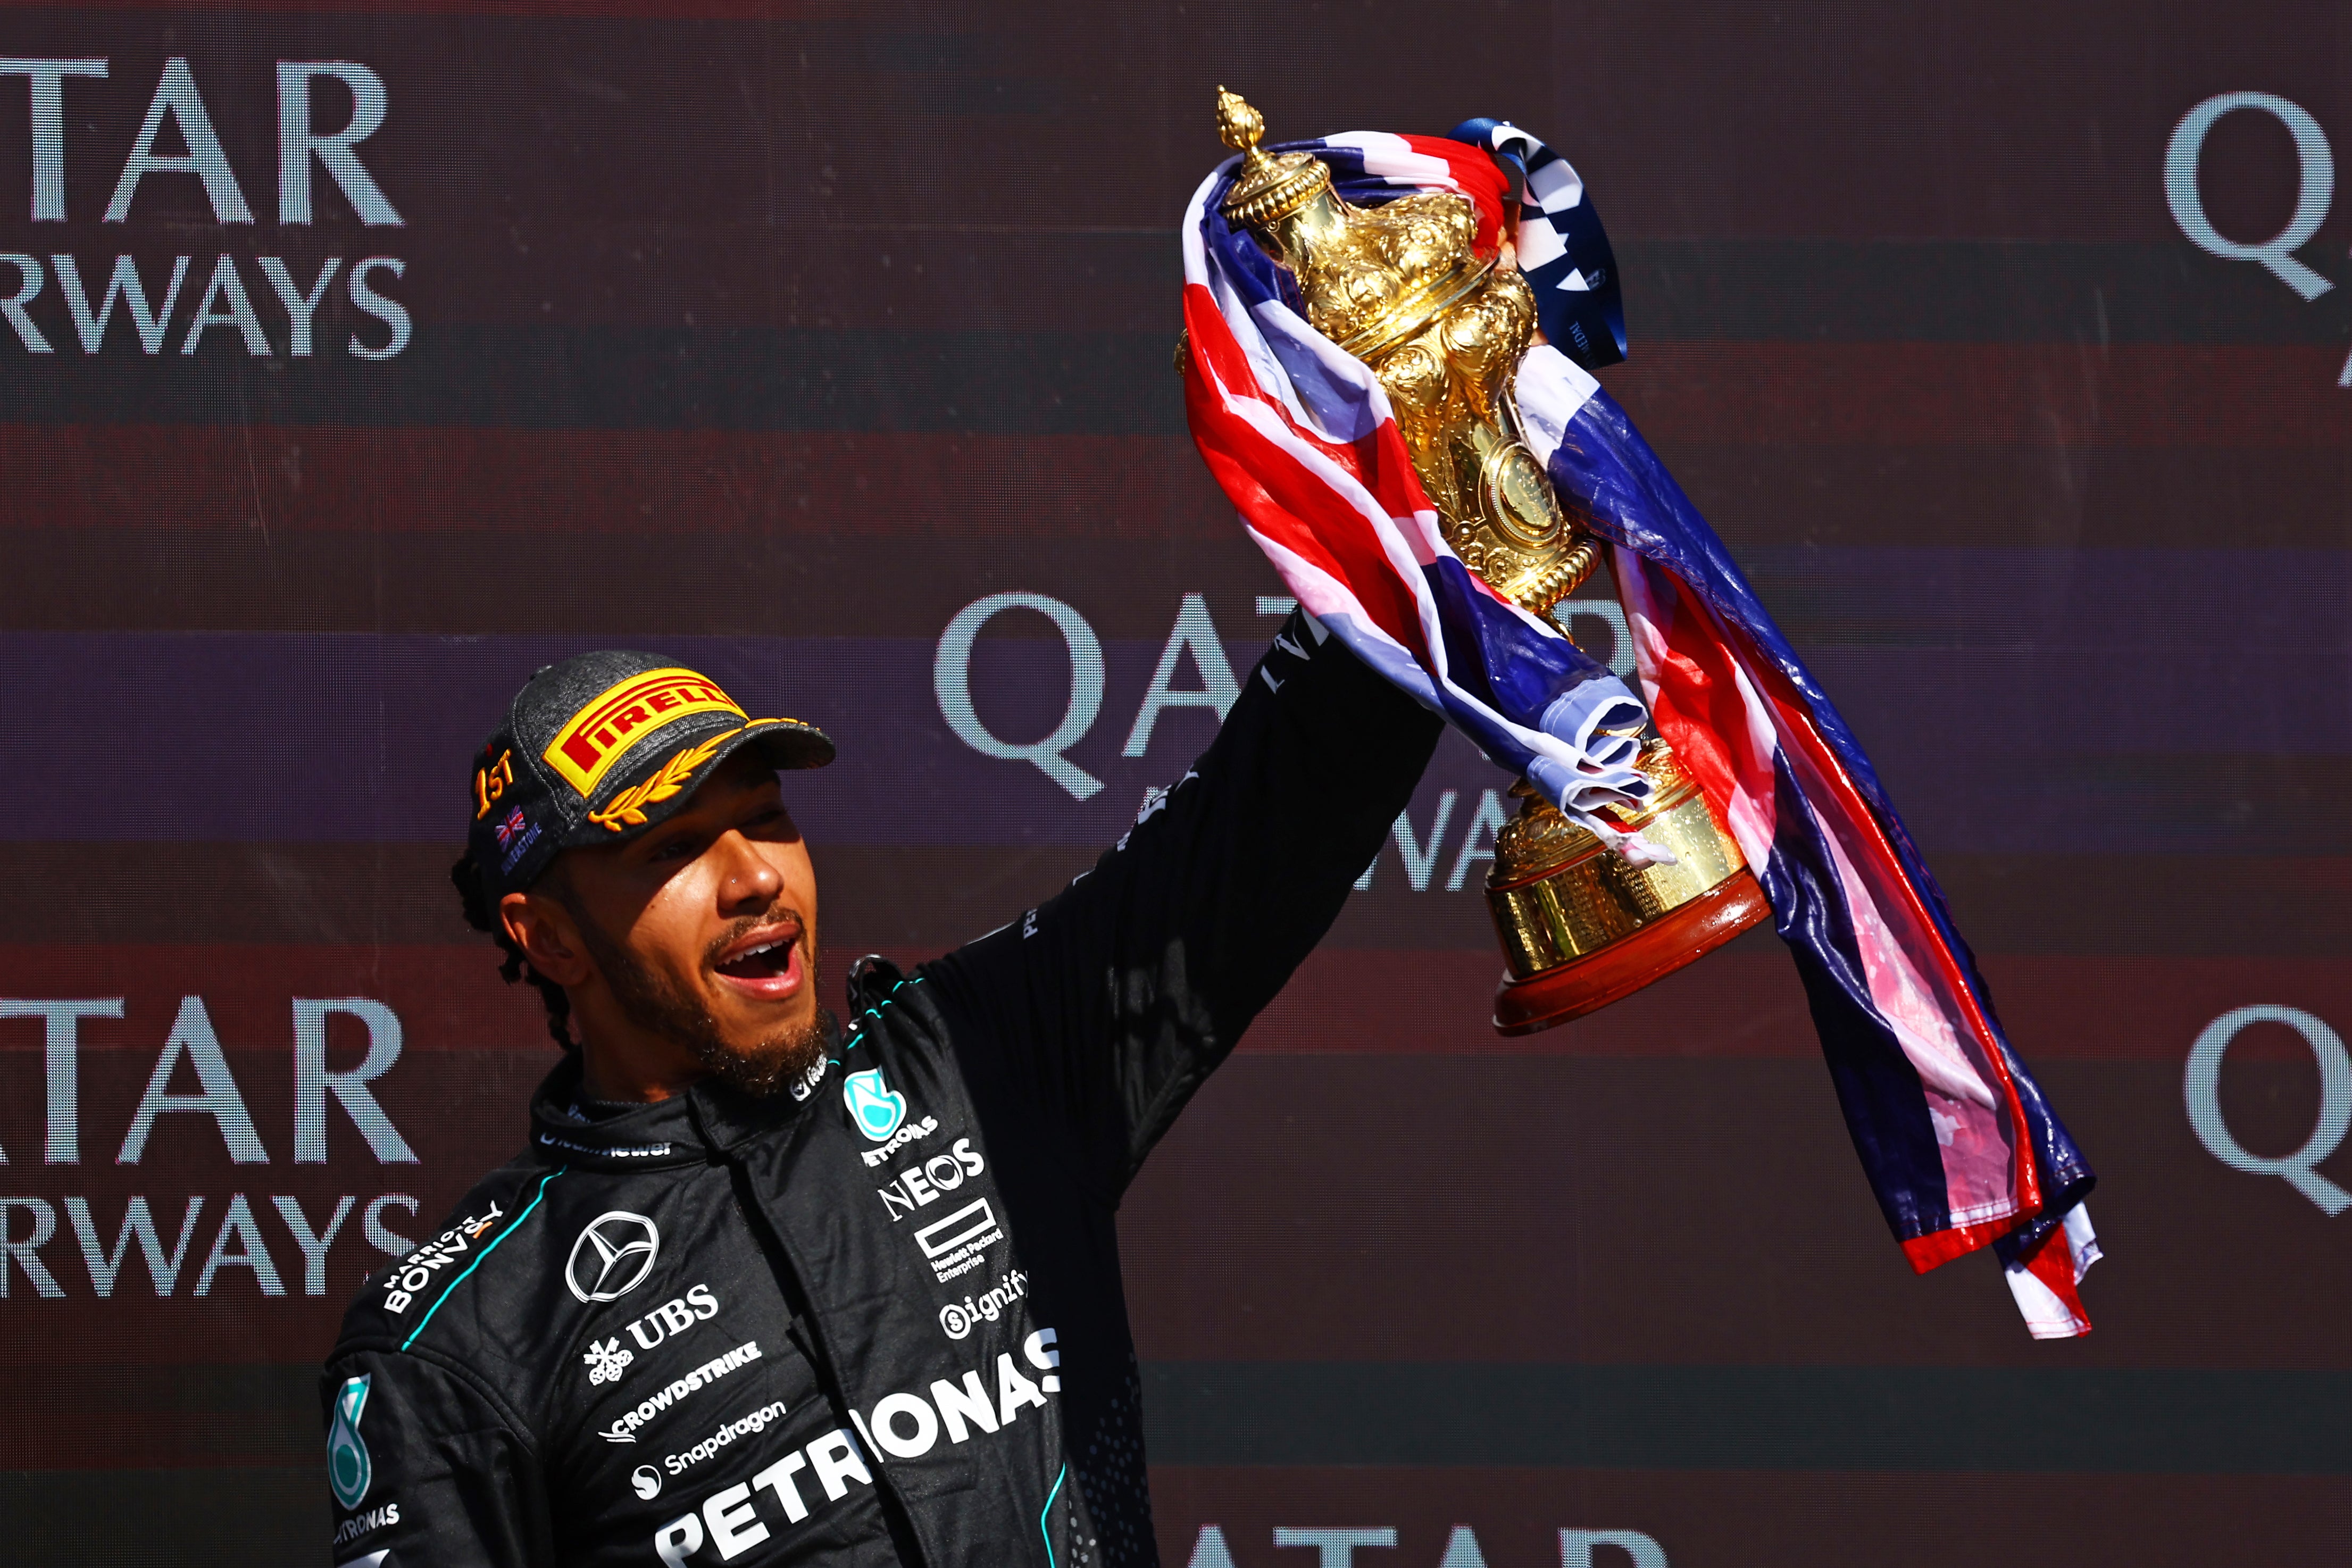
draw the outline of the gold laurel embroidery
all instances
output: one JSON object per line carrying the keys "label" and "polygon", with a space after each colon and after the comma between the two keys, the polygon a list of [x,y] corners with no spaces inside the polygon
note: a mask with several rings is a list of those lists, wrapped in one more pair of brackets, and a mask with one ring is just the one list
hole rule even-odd
{"label": "gold laurel embroidery", "polygon": [[667,800],[679,793],[688,778],[709,757],[718,746],[746,730],[773,723],[802,725],[794,719],[760,719],[714,737],[700,745],[674,755],[656,775],[620,795],[603,811],[590,813],[590,818],[617,834],[626,826],[638,826],[647,821],[642,807]]}
{"label": "gold laurel embroidery", "polygon": [[730,731],[672,756],[655,775],[618,795],[605,809],[590,813],[590,819],[618,834],[626,826],[642,826],[648,820],[643,808],[669,799],[678,795],[694,771],[709,759],[718,747],[740,731]]}

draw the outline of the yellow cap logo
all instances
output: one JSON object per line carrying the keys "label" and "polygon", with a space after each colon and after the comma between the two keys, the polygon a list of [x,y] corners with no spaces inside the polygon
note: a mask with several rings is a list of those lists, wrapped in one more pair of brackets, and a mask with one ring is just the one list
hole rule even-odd
{"label": "yellow cap logo", "polygon": [[673,721],[698,712],[725,711],[745,720],[745,712],[709,679],[684,668],[666,668],[634,676],[610,688],[587,703],[555,736],[542,753],[545,762],[586,798],[624,753],[646,735]]}

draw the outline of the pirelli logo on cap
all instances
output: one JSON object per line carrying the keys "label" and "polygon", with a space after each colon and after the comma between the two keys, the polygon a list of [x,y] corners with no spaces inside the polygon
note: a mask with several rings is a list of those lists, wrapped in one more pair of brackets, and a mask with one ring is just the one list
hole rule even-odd
{"label": "pirelli logo on cap", "polygon": [[697,712],[723,711],[746,720],[744,710],[706,677],[680,667],[647,671],[611,687],[585,705],[557,734],[542,753],[544,761],[586,798],[629,747],[655,730]]}

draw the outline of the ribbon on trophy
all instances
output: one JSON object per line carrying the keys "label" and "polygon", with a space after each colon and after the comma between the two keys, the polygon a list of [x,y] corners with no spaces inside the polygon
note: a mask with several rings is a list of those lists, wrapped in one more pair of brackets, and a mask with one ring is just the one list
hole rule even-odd
{"label": "ribbon on trophy", "polygon": [[[2090,1328],[2076,1286],[2099,1252],[2083,1202],[2095,1178],[2000,1026],[1971,954],[1864,751],[1714,534],[1593,372],[1623,359],[1627,347],[1614,257],[1575,170],[1540,141],[1502,121],[1475,120],[1444,139],[1364,132],[1280,145],[1328,164],[1337,195],[1360,209],[1419,192],[1453,192],[1475,204],[1482,255],[1508,241],[1534,293],[1543,338],[1518,363],[1515,390],[1528,445],[1559,493],[1608,545],[1649,717],[1748,860],[1798,966],[1849,1131],[1887,1223],[1918,1272],[1990,1244],[2033,1335],[2068,1338]],[[1557,625],[1515,605],[1469,571],[1444,540],[1378,377],[1311,325],[1295,278],[1219,212],[1243,160],[1224,162],[1192,195],[1183,227],[1187,412],[1197,445],[1252,535],[1319,626],[1633,861],[1654,851],[1600,808],[1641,800],[1649,783],[1629,766],[1643,716],[1627,688],[1576,648]]]}

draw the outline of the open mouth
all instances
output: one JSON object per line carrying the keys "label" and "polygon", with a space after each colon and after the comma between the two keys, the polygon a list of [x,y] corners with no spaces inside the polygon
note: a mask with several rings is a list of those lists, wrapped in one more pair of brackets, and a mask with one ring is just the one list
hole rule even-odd
{"label": "open mouth", "polygon": [[755,933],[723,954],[714,967],[718,977],[734,988],[764,999],[780,999],[798,991],[804,976],[800,929],[794,925]]}

